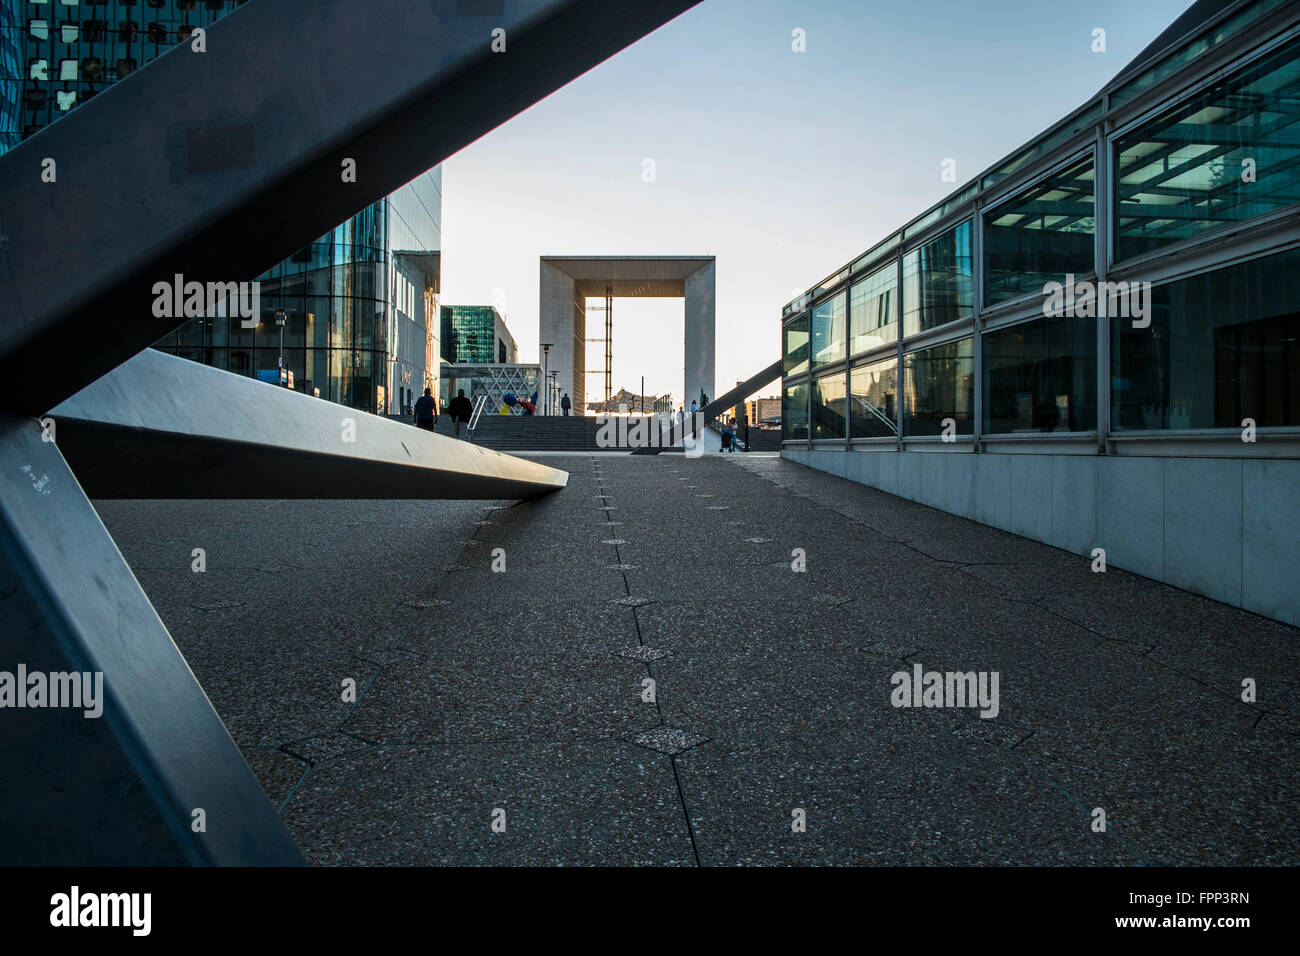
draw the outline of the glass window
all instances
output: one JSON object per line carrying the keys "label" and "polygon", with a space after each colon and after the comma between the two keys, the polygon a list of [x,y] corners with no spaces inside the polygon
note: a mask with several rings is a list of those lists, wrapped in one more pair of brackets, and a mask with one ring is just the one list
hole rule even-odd
{"label": "glass window", "polygon": [[1096,327],[1094,319],[1045,317],[985,334],[983,342],[984,394],[984,432],[988,434],[1093,430],[1096,425]]}
{"label": "glass window", "polygon": [[842,292],[812,309],[811,342],[812,360],[815,365],[821,365],[845,359],[846,334],[847,294]]}
{"label": "glass window", "polygon": [[897,433],[897,358],[855,368],[850,371],[850,406],[852,438],[876,437],[894,437]]}
{"label": "glass window", "polygon": [[1117,141],[1117,257],[1122,260],[1300,202],[1300,169],[1295,162],[1296,137],[1300,130],[1300,43],[1298,39],[1270,56],[1218,82],[1196,96]]}
{"label": "glass window", "polygon": [[897,269],[895,261],[891,261],[884,267],[853,286],[850,291],[851,306],[850,311],[852,330],[851,354],[857,354],[897,341]]}
{"label": "glass window", "polygon": [[960,340],[905,354],[904,359],[904,434],[911,436],[931,436],[944,434],[946,418],[956,423],[951,434],[973,435],[974,377],[973,337]]}
{"label": "glass window", "polygon": [[967,221],[903,257],[903,334],[907,336],[952,322],[972,313],[971,222]]}
{"label": "glass window", "polygon": [[1300,426],[1300,250],[1293,250],[1154,288],[1148,329],[1133,328],[1131,319],[1112,319],[1112,424],[1115,429],[1241,428],[1243,419],[1252,418],[1258,426]]}
{"label": "glass window", "polygon": [[782,402],[782,440],[806,440],[808,436],[808,384],[788,386],[783,389]]}
{"label": "glass window", "polygon": [[812,383],[811,398],[811,420],[812,436],[813,440],[830,439],[845,439],[847,432],[847,416],[845,376],[839,372],[816,380]]}
{"label": "glass window", "polygon": [[1051,281],[1065,282],[1067,274],[1086,275],[1094,272],[1095,252],[1094,164],[1091,156],[1086,160],[1051,176],[991,211],[984,219],[984,302],[991,304],[1033,292],[1041,293],[1045,284]]}

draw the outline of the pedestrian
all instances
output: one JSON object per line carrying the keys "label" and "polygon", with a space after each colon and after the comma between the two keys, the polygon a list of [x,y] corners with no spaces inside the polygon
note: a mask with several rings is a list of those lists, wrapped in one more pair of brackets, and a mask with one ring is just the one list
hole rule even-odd
{"label": "pedestrian", "polygon": [[560,404],[563,416],[569,416],[571,407],[571,401],[566,391],[562,397]]}
{"label": "pedestrian", "polygon": [[692,400],[690,407],[690,416],[693,418],[696,414],[698,410],[696,401]]}
{"label": "pedestrian", "polygon": [[437,405],[431,394],[431,388],[426,388],[422,397],[415,402],[413,413],[416,425],[420,428],[431,431],[435,429],[435,420],[438,414]]}
{"label": "pedestrian", "polygon": [[473,413],[473,407],[471,401],[466,397],[463,389],[459,389],[457,397],[450,402],[448,410],[453,421],[455,430],[455,437],[460,438],[462,425],[468,425]]}

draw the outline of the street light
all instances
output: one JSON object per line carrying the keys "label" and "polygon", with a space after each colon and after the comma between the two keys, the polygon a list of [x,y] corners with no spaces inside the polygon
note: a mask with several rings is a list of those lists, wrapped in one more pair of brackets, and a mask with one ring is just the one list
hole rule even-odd
{"label": "street light", "polygon": [[285,377],[283,373],[284,365],[283,356],[284,332],[287,320],[287,312],[283,309],[276,309],[274,313],[275,324],[279,327],[279,351],[278,366],[281,370],[281,383],[284,384]]}
{"label": "street light", "polygon": [[[544,389],[547,383],[549,351],[554,343],[540,343],[544,353],[542,385]],[[550,396],[548,393],[544,404],[543,415],[551,415],[551,405]]]}

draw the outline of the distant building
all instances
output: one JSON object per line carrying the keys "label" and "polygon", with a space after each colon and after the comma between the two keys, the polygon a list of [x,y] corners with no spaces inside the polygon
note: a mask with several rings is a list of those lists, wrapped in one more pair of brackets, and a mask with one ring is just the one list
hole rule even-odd
{"label": "distant building", "polygon": [[753,399],[745,402],[746,419],[751,426],[774,427],[779,427],[781,423],[781,398],[778,396]]}
{"label": "distant building", "polygon": [[[483,363],[445,364],[441,365],[439,408],[444,410],[460,389],[473,403],[481,396],[487,398],[483,414],[501,414],[503,407],[510,414],[524,414],[520,401],[533,402],[533,395],[537,396],[535,404],[540,406],[545,398],[540,394],[541,368],[538,364],[500,363]],[[506,402],[506,395],[514,395],[516,402],[513,406]],[[539,407],[535,414],[542,414]]]}
{"label": "distant building", "polygon": [[518,362],[517,345],[503,318],[494,306],[458,305],[442,305],[441,310],[441,357],[446,362],[454,364],[513,364]]}

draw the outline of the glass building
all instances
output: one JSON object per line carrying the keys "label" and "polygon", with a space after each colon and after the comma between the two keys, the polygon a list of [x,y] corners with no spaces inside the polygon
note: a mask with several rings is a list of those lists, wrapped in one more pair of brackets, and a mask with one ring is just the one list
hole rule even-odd
{"label": "glass building", "polygon": [[[1119,566],[1287,620],[1300,622],[1295,586],[1300,546],[1263,526],[1260,507],[1300,533],[1300,128],[1300,5],[1279,0],[1201,0],[1091,101],[784,307],[782,320],[784,454],[790,458],[1076,551],[1113,544]],[[1141,522],[1107,495],[1121,473],[1144,512]],[[1208,480],[1218,498],[1199,500]],[[1130,540],[1139,524],[1148,541]]]}
{"label": "glass building", "polygon": [[494,306],[442,305],[441,310],[441,356],[444,361],[455,364],[478,363],[512,364],[518,361],[517,346],[502,317]]}
{"label": "glass building", "polygon": [[16,146],[22,140],[22,126],[20,116],[22,92],[22,30],[19,8],[22,0],[0,0],[0,155]]}
{"label": "glass building", "polygon": [[[193,319],[156,343],[155,347],[235,373],[280,380],[299,391],[373,413],[404,413],[426,386],[437,391],[438,349],[437,297],[440,281],[441,169],[435,168],[368,208],[260,276],[262,321],[255,329],[245,329],[238,318]],[[30,136],[114,83],[243,4],[237,0],[0,0],[0,150],[7,148],[6,129],[18,130],[11,139]],[[11,122],[8,104],[12,90],[17,107]],[[13,65],[6,40],[16,48]]]}

